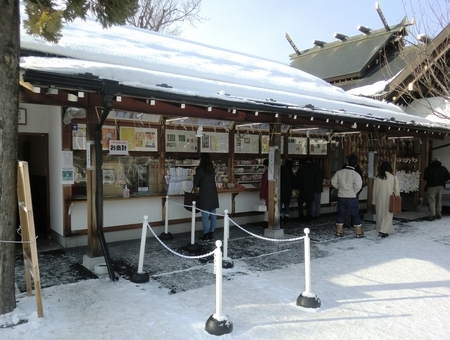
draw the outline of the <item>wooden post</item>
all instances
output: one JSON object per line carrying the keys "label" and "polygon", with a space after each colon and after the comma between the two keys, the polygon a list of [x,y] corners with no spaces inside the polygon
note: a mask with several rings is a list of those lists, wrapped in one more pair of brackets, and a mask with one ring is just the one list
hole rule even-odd
{"label": "wooden post", "polygon": [[37,250],[35,229],[32,204],[28,166],[28,162],[20,161],[18,165],[17,188],[19,211],[22,239],[23,256],[24,260],[27,293],[28,297],[32,295],[32,284],[31,279],[33,279],[37,308],[37,313],[39,318],[43,318],[43,308],[41,292],[40,277]]}
{"label": "wooden post", "polygon": [[281,123],[275,123],[270,126],[269,145],[269,169],[268,192],[268,229],[280,229],[279,211],[280,207],[279,201],[280,199],[280,178],[281,156]]}

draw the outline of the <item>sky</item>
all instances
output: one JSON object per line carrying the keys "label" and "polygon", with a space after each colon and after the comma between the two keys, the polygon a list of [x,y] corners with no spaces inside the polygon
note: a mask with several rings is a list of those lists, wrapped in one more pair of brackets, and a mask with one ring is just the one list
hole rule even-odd
{"label": "sky", "polygon": [[[286,64],[290,63],[289,55],[295,52],[284,36],[287,32],[300,51],[313,47],[312,40],[319,40],[330,42],[336,40],[333,36],[335,32],[341,33],[349,36],[361,34],[356,27],[362,25],[374,29],[379,29],[383,27],[381,20],[375,8],[375,0],[342,0],[338,1],[322,0],[311,1],[293,0],[229,0],[225,1],[217,0],[205,0],[199,16],[210,19],[198,24],[193,28],[186,24],[182,37],[207,44],[270,59]],[[405,16],[409,19],[415,18],[417,22],[414,30],[434,34],[436,30],[437,21],[444,13],[448,16],[448,10],[450,5],[448,0],[380,0],[378,2],[389,25],[398,24]]]}
{"label": "sky", "polygon": [[[333,339],[358,339],[372,340],[424,339],[442,340],[450,338],[450,254],[450,216],[443,216],[442,220],[430,222],[408,222],[387,238],[379,239],[375,230],[366,232],[364,238],[345,237],[331,242],[315,243],[317,252],[327,255],[311,258],[311,295],[317,296],[321,302],[320,308],[307,308],[296,305],[297,297],[305,291],[304,264],[296,262],[274,270],[262,271],[245,263],[244,259],[234,259],[234,268],[222,270],[228,278],[222,281],[222,316],[233,323],[233,331],[220,339],[260,340]],[[44,312],[44,318],[37,318],[35,297],[17,292],[17,308],[11,313],[0,315],[0,336],[2,340],[40,339],[51,340],[55,339],[137,340],[144,339],[185,340],[218,339],[205,330],[206,321],[216,310],[216,285],[212,284],[173,294],[152,279],[148,283],[136,284],[122,278],[114,282],[107,277],[68,284],[62,284],[42,289]],[[213,273],[213,263],[199,265]],[[161,248],[169,256],[176,256]]]}

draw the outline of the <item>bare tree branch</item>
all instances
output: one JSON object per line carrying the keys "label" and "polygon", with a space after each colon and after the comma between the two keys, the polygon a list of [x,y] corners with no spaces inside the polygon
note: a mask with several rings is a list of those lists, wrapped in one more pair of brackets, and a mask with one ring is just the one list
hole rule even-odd
{"label": "bare tree branch", "polygon": [[128,24],[138,27],[177,36],[182,33],[181,23],[186,22],[195,27],[195,23],[202,23],[205,19],[199,15],[200,9],[201,11],[202,0],[139,0],[140,8],[135,16],[128,20]]}

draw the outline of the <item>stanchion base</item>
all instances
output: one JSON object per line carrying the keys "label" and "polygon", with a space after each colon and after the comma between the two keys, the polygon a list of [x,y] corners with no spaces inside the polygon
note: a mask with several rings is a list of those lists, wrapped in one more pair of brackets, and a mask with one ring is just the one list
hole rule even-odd
{"label": "stanchion base", "polygon": [[311,297],[305,296],[302,294],[298,297],[296,302],[297,306],[301,306],[307,308],[318,308],[321,306],[321,302],[319,298],[317,296]]}
{"label": "stanchion base", "polygon": [[130,281],[134,283],[145,283],[149,281],[149,277],[148,273],[139,273],[137,272],[130,276]]}
{"label": "stanchion base", "polygon": [[173,235],[170,232],[166,233],[164,232],[160,234],[159,238],[162,240],[169,240],[173,239]]}
{"label": "stanchion base", "polygon": [[222,262],[222,268],[227,269],[233,268],[234,266],[234,262],[230,259],[223,259]]}
{"label": "stanchion base", "polygon": [[205,325],[205,330],[210,334],[218,336],[231,333],[233,329],[233,323],[227,318],[226,320],[220,321],[216,320],[213,316],[214,314],[213,313],[208,319]]}
{"label": "stanchion base", "polygon": [[201,248],[201,246],[200,245],[196,243],[192,244],[193,243],[189,243],[182,249],[184,249],[190,253],[194,253],[200,250]]}

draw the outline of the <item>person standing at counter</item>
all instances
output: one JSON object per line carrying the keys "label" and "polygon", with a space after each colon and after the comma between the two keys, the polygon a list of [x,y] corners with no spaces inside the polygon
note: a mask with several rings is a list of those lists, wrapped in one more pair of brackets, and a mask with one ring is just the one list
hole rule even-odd
{"label": "person standing at counter", "polygon": [[280,175],[280,223],[286,223],[289,221],[290,211],[290,203],[292,199],[292,191],[294,187],[295,181],[295,175],[293,171],[293,161],[289,158],[285,163],[285,164],[281,166]]}
{"label": "person standing at counter", "polygon": [[356,156],[352,156],[348,158],[348,162],[346,167],[336,172],[334,176],[332,177],[331,182],[334,188],[338,189],[338,212],[336,220],[336,236],[343,237],[343,227],[346,210],[348,209],[352,217],[355,230],[355,236],[358,238],[363,237],[362,227],[361,223],[358,199],[357,195],[362,186],[362,180],[360,175],[355,170],[358,160]]}
{"label": "person standing at counter", "polygon": [[200,163],[196,170],[193,182],[194,188],[199,191],[199,201],[197,206],[201,211],[202,218],[203,236],[199,238],[202,240],[212,240],[216,226],[217,220],[216,210],[219,206],[218,194],[215,179],[215,171],[213,163],[209,154],[207,153],[202,153],[200,159]]}
{"label": "person standing at counter", "polygon": [[393,213],[389,211],[389,197],[394,193],[396,195],[400,195],[398,179],[393,174],[391,163],[385,161],[380,166],[377,176],[374,181],[373,190],[373,203],[376,207],[376,229],[379,233],[379,237],[385,238],[394,231],[393,220]]}

